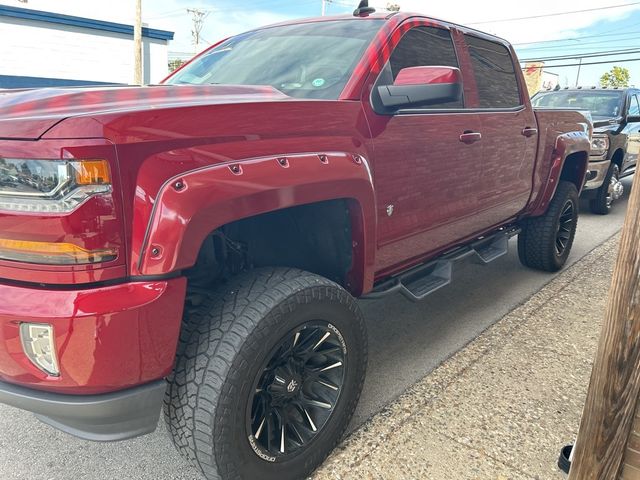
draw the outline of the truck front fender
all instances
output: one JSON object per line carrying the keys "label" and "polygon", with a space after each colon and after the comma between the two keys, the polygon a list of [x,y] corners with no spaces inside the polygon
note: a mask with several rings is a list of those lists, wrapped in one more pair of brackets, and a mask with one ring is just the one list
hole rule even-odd
{"label": "truck front fender", "polygon": [[545,213],[556,191],[560,181],[566,179],[573,182],[580,194],[584,185],[588,166],[590,143],[588,133],[575,131],[562,134],[557,137],[554,148],[551,154],[549,173],[546,181],[539,190],[538,194],[531,203],[532,207],[530,216],[539,216]]}
{"label": "truck front fender", "polygon": [[373,283],[376,224],[374,188],[368,161],[360,155],[341,152],[323,154],[308,153],[274,157],[261,157],[204,167],[173,177],[164,183],[158,194],[149,218],[135,218],[133,222],[144,222],[146,226],[144,238],[132,239],[132,275],[152,276],[163,275],[194,266],[203,241],[207,236],[220,227],[231,222],[290,207],[330,200],[346,199],[352,225],[353,247],[353,263],[349,278],[352,291],[357,294],[370,288]]}

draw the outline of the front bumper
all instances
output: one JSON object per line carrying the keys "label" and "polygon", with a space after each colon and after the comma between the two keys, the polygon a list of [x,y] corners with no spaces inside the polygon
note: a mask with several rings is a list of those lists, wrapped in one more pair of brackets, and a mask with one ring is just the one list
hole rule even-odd
{"label": "front bumper", "polygon": [[599,161],[590,161],[588,164],[587,177],[587,181],[583,190],[584,191],[592,190],[596,190],[600,188],[603,184],[608,170],[610,165],[610,160],[603,160]]}
{"label": "front bumper", "polygon": [[80,396],[59,394],[34,390],[6,383],[0,382],[0,402],[18,408],[33,412],[42,421],[62,431],[86,440],[105,442],[124,440],[153,432],[156,428],[159,419],[166,383],[162,380],[123,391],[99,395]]}
{"label": "front bumper", "polygon": [[[180,330],[186,285],[186,278],[175,278],[169,280],[126,283],[78,290],[47,289],[0,284],[0,401],[35,413],[44,421],[66,432],[91,440],[108,441],[124,439],[150,432],[156,427],[166,377],[172,370]],[[20,337],[20,326],[24,323],[41,323],[53,326],[54,341],[60,372],[60,376],[50,376],[35,366],[24,353]]]}

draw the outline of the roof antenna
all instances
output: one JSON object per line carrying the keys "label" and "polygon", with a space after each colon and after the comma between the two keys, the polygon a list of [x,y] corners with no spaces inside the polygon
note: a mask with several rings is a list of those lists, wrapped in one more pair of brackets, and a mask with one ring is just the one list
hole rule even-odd
{"label": "roof antenna", "polygon": [[367,16],[376,12],[375,8],[371,7],[369,7],[368,2],[369,4],[368,0],[361,0],[361,1],[358,7],[353,13],[353,15],[357,17],[362,16]]}

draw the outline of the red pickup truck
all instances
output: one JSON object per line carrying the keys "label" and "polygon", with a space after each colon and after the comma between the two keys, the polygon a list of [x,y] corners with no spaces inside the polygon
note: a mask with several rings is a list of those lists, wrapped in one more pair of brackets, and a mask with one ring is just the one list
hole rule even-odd
{"label": "red pickup truck", "polygon": [[519,257],[526,266],[549,271],[560,270],[570,253],[578,216],[578,195],[584,184],[590,146],[590,123],[579,112],[532,109],[518,62],[508,42],[471,29],[415,14],[375,14],[364,6],[352,16],[312,19],[263,28],[230,38],[207,50],[159,85],[146,87],[62,88],[0,93],[0,402],[34,412],[44,422],[81,438],[100,441],[122,440],[154,431],[162,409],[175,447],[209,479],[301,479],[321,463],[343,434],[358,401],[365,374],[367,354],[365,327],[356,297],[375,298],[397,291],[416,301],[449,283],[455,261],[470,256],[485,264],[505,254],[510,236],[518,235]]}

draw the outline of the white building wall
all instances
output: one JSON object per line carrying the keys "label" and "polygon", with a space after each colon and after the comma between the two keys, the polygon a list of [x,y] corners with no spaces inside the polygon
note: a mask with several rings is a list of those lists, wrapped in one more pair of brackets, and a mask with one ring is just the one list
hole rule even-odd
{"label": "white building wall", "polygon": [[148,73],[148,79],[145,74],[145,83],[157,83],[164,79],[169,74],[168,63],[168,47],[166,42],[145,38],[144,43],[150,47],[142,49],[145,52],[150,51],[150,55],[148,57],[149,68],[144,70]]}
{"label": "white building wall", "polygon": [[[135,18],[135,2],[132,0],[110,0],[106,1],[96,0],[29,0],[25,2],[18,0],[1,0],[0,5],[4,5],[21,8],[38,10],[48,12],[83,17],[124,24],[133,25]],[[143,4],[149,2],[154,0],[143,0]]]}
{"label": "white building wall", "polygon": [[[47,78],[102,82],[125,83],[133,82],[134,43],[131,35],[31,20],[0,16],[0,75]],[[145,68],[144,79],[146,83],[157,83],[168,74],[168,48],[167,41],[143,37],[143,64]],[[0,5],[17,6],[22,8],[28,5],[34,8],[39,7],[43,9],[49,2],[42,0],[25,4],[18,2],[0,2]],[[56,13],[73,14],[57,10],[48,8]],[[100,20],[114,21],[114,18],[96,18]],[[85,5],[95,2],[83,1]],[[63,1],[53,3],[69,3]],[[73,15],[79,16],[74,10]]]}

